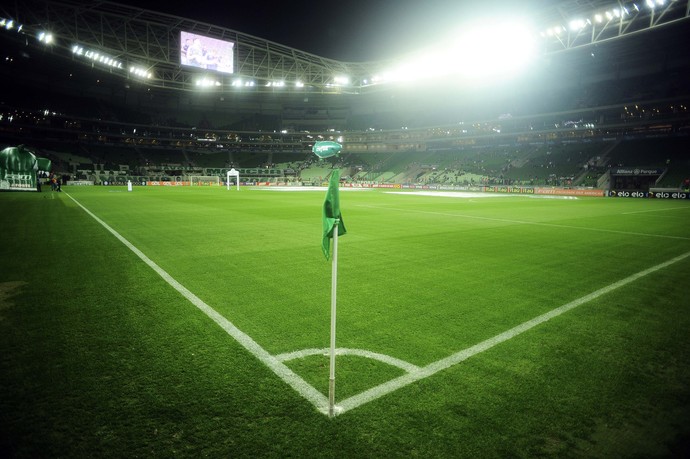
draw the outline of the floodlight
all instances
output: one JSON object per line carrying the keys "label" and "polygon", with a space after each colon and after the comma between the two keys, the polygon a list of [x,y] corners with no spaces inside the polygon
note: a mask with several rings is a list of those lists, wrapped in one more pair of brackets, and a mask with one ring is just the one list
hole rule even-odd
{"label": "floodlight", "polygon": [[335,76],[334,79],[334,83],[338,85],[348,85],[350,81],[349,77],[347,76]]}
{"label": "floodlight", "polygon": [[152,78],[152,73],[145,69],[137,66],[132,66],[134,67],[130,67],[130,73],[134,74],[136,76],[149,79]]}
{"label": "floodlight", "polygon": [[646,4],[650,9],[654,9],[655,8],[655,4],[653,0],[646,0]]}
{"label": "floodlight", "polygon": [[579,31],[585,28],[586,24],[585,20],[580,19],[577,19],[570,21],[569,25],[572,32],[573,31]]}
{"label": "floodlight", "polygon": [[196,86],[205,87],[210,87],[214,86],[217,87],[221,86],[221,83],[217,80],[215,80],[211,78],[205,77],[203,77],[196,80]]}
{"label": "floodlight", "polygon": [[[528,28],[513,21],[502,23],[498,22],[491,26],[478,27],[472,28],[462,33],[455,46],[454,70],[459,70],[464,76],[472,78],[480,78],[500,75],[502,78],[520,70],[531,60],[535,53],[534,36]],[[557,34],[564,29],[559,27],[554,30]]]}
{"label": "floodlight", "polygon": [[45,44],[52,44],[54,40],[52,33],[48,32],[40,32],[38,36],[38,40],[41,42]]}
{"label": "floodlight", "polygon": [[12,20],[8,20],[5,26],[7,30],[11,30],[14,26],[14,21]]}

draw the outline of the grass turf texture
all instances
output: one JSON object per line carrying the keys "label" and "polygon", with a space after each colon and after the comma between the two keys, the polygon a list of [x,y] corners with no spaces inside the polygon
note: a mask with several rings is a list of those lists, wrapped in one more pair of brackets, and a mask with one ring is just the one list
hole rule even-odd
{"label": "grass turf texture", "polygon": [[[176,291],[64,194],[49,193],[0,193],[2,248],[0,252],[0,454],[18,457],[54,456],[368,457],[536,457],[666,457],[687,455],[690,418],[689,258],[637,280],[452,367],[328,420]],[[369,350],[424,366],[621,279],[690,251],[690,207],[687,202],[599,199],[558,200],[508,196],[483,200],[343,191],[341,203],[348,231],[339,248],[338,347]],[[285,193],[258,189],[190,188],[73,188],[66,191],[271,354],[328,347],[330,268],[320,251],[320,211],[324,192]],[[343,356],[337,359],[337,401],[399,376],[403,370],[363,357]],[[328,358],[316,355],[285,363],[324,394],[328,385]]]}

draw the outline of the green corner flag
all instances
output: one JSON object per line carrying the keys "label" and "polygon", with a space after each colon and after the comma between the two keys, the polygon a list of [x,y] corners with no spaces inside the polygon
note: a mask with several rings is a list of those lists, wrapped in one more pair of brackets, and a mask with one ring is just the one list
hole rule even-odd
{"label": "green corner flag", "polygon": [[340,169],[335,169],[332,173],[330,178],[329,185],[323,207],[323,226],[322,249],[326,259],[330,259],[330,239],[333,238],[333,230],[337,220],[338,222],[338,237],[347,233],[341,214],[339,202],[339,189]]}

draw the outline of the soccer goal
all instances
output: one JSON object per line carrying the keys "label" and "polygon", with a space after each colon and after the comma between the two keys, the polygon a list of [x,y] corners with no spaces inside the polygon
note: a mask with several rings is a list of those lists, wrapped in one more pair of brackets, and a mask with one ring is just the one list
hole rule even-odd
{"label": "soccer goal", "polygon": [[190,186],[220,186],[220,176],[190,176]]}
{"label": "soccer goal", "polygon": [[235,176],[237,189],[239,191],[240,184],[239,182],[240,178],[239,171],[235,170],[236,169],[232,168],[226,172],[226,177],[227,175],[226,182],[228,192],[230,189],[230,178]]}

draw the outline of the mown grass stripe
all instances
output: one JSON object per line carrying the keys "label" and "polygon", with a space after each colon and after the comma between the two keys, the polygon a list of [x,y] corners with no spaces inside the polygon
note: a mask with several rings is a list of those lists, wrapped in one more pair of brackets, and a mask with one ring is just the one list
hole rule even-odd
{"label": "mown grass stripe", "polygon": [[506,331],[466,349],[432,363],[413,372],[404,375],[344,400],[338,404],[340,414],[379,398],[403,387],[437,373],[523,333],[533,328],[581,305],[589,302],[643,277],[672,265],[690,256],[690,251],[627,277],[536,317]]}
{"label": "mown grass stripe", "polygon": [[285,382],[316,407],[321,412],[325,414],[328,410],[328,402],[327,398],[284,364],[269,353],[250,337],[181,284],[142,252],[116,231],[70,195],[66,193],[69,198],[127,247],[159,275],[172,287],[203,312],[260,361],[269,368]]}
{"label": "mown grass stripe", "polygon": [[404,209],[385,206],[359,205],[359,207],[378,209],[401,212],[444,216],[469,219],[498,222],[503,223],[540,226],[588,231],[636,236],[650,237],[655,238],[683,240],[690,240],[690,237],[645,233],[597,228],[576,226],[542,222],[479,216],[473,215],[430,211],[411,209]]}

